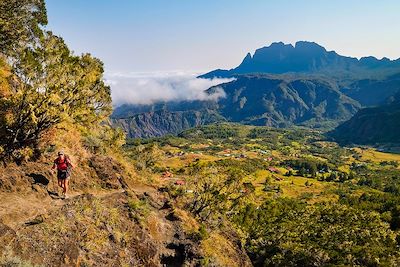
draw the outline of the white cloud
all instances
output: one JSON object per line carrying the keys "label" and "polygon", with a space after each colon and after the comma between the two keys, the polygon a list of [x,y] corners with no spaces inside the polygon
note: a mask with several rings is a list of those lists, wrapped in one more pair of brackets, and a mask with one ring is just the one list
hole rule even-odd
{"label": "white cloud", "polygon": [[161,101],[203,100],[216,100],[226,95],[221,87],[214,94],[209,95],[204,91],[213,86],[233,80],[231,79],[197,79],[198,73],[172,72],[162,72],[142,73],[139,72],[135,73],[114,73],[105,75],[106,81],[111,87],[111,92],[114,106],[125,104],[150,104]]}

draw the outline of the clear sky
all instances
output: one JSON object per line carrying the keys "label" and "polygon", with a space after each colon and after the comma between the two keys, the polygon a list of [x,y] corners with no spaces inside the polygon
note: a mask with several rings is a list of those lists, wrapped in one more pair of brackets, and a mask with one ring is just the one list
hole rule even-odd
{"label": "clear sky", "polygon": [[171,0],[46,0],[49,20],[48,28],[63,37],[75,53],[89,52],[105,61],[106,72],[142,72],[183,70],[184,71],[206,71],[218,68],[230,68],[238,65],[248,51],[252,53],[256,49],[276,41],[292,43],[298,40],[315,41],[330,50],[334,50],[341,54],[358,57],[372,55],[380,58],[384,56],[394,59],[400,57],[400,0],[394,0]]}

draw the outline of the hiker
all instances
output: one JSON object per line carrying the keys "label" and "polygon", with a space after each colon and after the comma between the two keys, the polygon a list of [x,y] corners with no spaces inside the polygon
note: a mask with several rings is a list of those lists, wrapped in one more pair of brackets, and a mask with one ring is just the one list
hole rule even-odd
{"label": "hiker", "polygon": [[73,166],[68,156],[65,155],[63,151],[59,151],[61,152],[58,152],[58,156],[54,161],[54,163],[52,169],[53,170],[57,169],[57,172],[58,186],[62,188],[63,190],[62,194],[64,198],[65,198],[68,191],[69,181],[71,169],[73,168]]}

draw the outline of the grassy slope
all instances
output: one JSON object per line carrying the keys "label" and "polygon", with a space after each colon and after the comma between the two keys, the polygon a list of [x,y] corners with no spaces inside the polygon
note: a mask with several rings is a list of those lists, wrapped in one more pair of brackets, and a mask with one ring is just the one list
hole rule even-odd
{"label": "grassy slope", "polygon": [[[176,207],[162,208],[165,202],[169,201],[168,194],[158,192],[157,188],[162,182],[150,179],[145,172],[138,172],[134,167],[134,162],[117,151],[109,151],[105,154],[94,154],[86,149],[79,131],[65,124],[63,129],[53,130],[43,137],[41,145],[44,152],[42,158],[36,162],[27,162],[19,166],[12,164],[0,168],[0,264],[22,263],[55,266],[84,264],[88,265],[99,264],[103,266],[158,266],[162,264],[198,264],[201,259],[207,257],[200,247],[200,242],[192,239],[192,235],[198,231],[199,225],[191,215]],[[51,164],[58,149],[63,149],[70,157],[75,166],[71,179],[70,199],[60,200],[55,191],[60,193],[53,175],[50,171]],[[231,252],[244,263],[248,262],[247,256],[238,249]],[[228,238],[223,237],[225,243],[235,247]],[[174,219],[169,218],[170,213],[174,214]],[[218,256],[212,261],[219,261]]]}

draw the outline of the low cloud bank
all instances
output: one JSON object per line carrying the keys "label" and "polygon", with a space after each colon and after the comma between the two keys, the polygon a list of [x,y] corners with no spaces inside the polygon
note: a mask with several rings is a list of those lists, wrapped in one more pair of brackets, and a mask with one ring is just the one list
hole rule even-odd
{"label": "low cloud bank", "polygon": [[211,87],[223,83],[231,81],[233,79],[200,79],[195,77],[199,74],[192,73],[176,72],[166,72],[162,73],[120,73],[106,74],[106,81],[111,87],[111,92],[114,106],[126,104],[133,104],[142,105],[151,104],[162,101],[207,100],[217,100],[226,96],[222,88],[217,89],[214,94],[210,95],[204,92]]}

